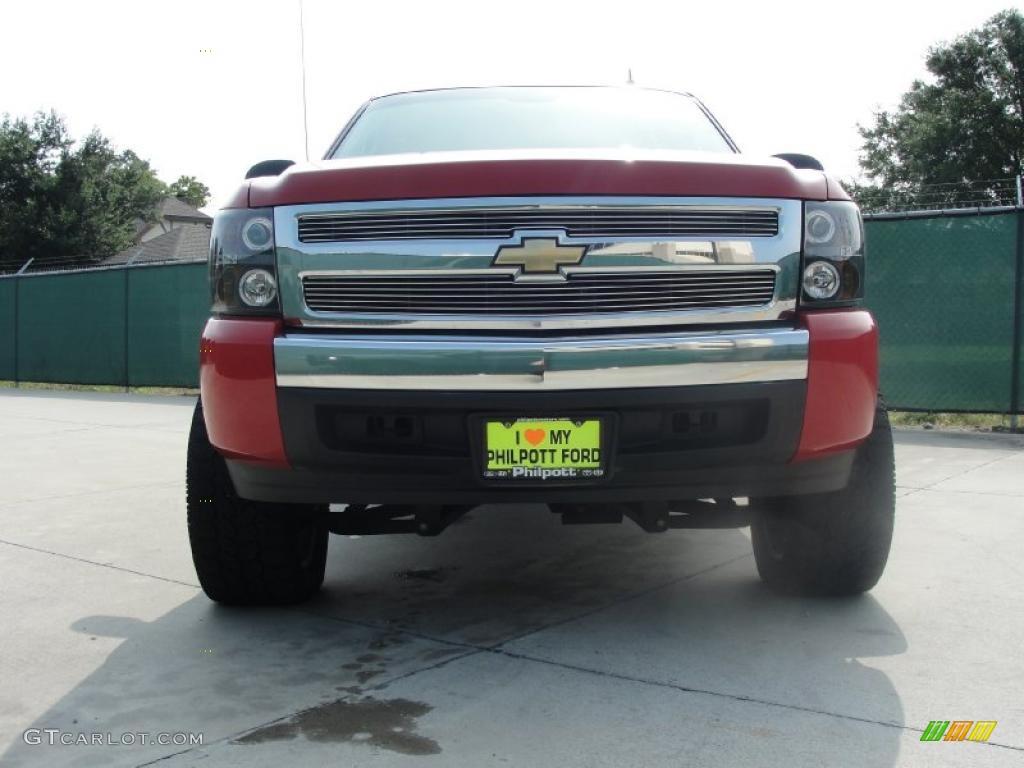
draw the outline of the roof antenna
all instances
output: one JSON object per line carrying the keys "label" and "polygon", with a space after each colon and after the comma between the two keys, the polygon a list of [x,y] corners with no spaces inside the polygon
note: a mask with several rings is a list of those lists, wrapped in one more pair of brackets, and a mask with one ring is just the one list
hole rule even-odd
{"label": "roof antenna", "polygon": [[631,68],[627,68],[627,85],[634,85],[634,82]]}
{"label": "roof antenna", "polygon": [[303,120],[305,151],[305,158],[308,163],[309,160],[308,118],[306,91],[306,74],[305,57],[304,34],[303,0],[299,0],[300,42],[302,86]]}

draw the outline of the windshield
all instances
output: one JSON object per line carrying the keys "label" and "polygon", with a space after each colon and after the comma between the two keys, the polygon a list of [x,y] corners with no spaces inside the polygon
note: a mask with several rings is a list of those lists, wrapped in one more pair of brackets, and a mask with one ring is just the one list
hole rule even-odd
{"label": "windshield", "polygon": [[628,148],[648,150],[685,150],[732,152],[732,147],[692,97],[668,92],[628,88],[556,87],[523,87],[517,88],[459,89],[398,94],[371,101],[330,156],[336,158],[446,151],[549,149]]}

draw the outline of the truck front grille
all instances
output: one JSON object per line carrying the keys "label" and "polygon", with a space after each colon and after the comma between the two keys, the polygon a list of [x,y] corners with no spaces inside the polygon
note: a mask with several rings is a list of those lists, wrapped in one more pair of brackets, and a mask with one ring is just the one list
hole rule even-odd
{"label": "truck front grille", "polygon": [[324,313],[421,314],[458,315],[557,315],[710,309],[730,307],[754,307],[771,303],[775,293],[776,270],[762,268],[743,270],[685,270],[581,271],[569,273],[563,281],[516,280],[513,274],[497,272],[452,273],[435,275],[363,273],[310,274],[303,277],[304,302],[311,311]]}
{"label": "truck front grille", "polygon": [[651,237],[665,238],[697,236],[774,237],[779,231],[778,210],[751,208],[720,208],[696,206],[568,207],[547,207],[372,211],[303,214],[298,217],[298,241],[308,243],[385,240],[508,239],[518,230],[561,230],[569,236],[590,238]]}

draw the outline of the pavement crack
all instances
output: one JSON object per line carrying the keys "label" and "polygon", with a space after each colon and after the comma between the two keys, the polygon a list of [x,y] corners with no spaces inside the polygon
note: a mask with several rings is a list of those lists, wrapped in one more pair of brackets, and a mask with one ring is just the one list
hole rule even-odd
{"label": "pavement crack", "polygon": [[[199,745],[175,752],[135,766],[135,768],[143,768],[180,755],[228,743],[249,733],[300,717],[305,713],[311,712],[321,708],[327,703],[333,703],[347,700],[351,697],[347,695],[336,698],[333,702],[320,702],[242,729],[216,739],[207,744]],[[415,669],[388,679],[374,686],[374,688],[382,688],[402,680],[424,672],[431,671],[441,668],[455,661],[487,652],[487,648],[478,648],[461,644],[469,649],[466,653],[444,659],[425,667]],[[365,628],[371,625],[359,624]],[[358,622],[345,622],[349,623],[360,624]],[[453,645],[458,643],[447,643]]]}
{"label": "pavement crack", "polygon": [[[690,694],[703,695],[744,703],[756,704],[838,719],[885,727],[915,733],[923,733],[924,729],[884,720],[880,720],[767,699],[744,695],[687,686],[681,684],[645,678],[557,661],[515,652],[500,648],[491,648],[487,652],[518,660],[547,665],[567,670],[615,680],[662,688]],[[1024,752],[1024,746],[1019,746],[990,741],[971,743],[1015,751]]]}
{"label": "pavement crack", "polygon": [[[979,495],[984,496],[991,496],[999,498],[1020,498],[1022,494],[1016,493],[1003,493],[991,491],[964,490],[952,489],[937,489],[931,486],[925,487],[919,487],[903,485],[897,485],[896,488],[910,491],[910,493],[904,494],[904,497],[923,491],[935,493],[948,493],[975,496]],[[941,483],[945,481],[937,481]]]}
{"label": "pavement crack", "polygon": [[108,563],[104,563],[76,556],[6,540],[0,538],[0,543],[17,548],[58,557],[73,561],[154,579],[183,586],[199,589],[199,585],[132,569]]}
{"label": "pavement crack", "polygon": [[490,646],[480,646],[487,649],[497,649],[544,631],[588,618],[601,612],[651,594],[665,588],[688,581],[734,563],[740,560],[752,557],[752,553],[746,552],[739,555],[704,568],[620,597],[596,607],[542,626],[531,629],[504,639]]}
{"label": "pavement crack", "polygon": [[379,632],[389,632],[435,643],[479,651],[488,650],[487,646],[480,645],[438,637],[406,628],[337,616],[319,613],[301,606],[286,607],[294,612],[316,618],[350,625]]}
{"label": "pavement crack", "polygon": [[[422,633],[390,627],[391,631],[446,645],[464,648],[466,652],[423,667],[414,669],[381,681],[373,688],[382,689],[411,678],[481,654],[487,654],[617,681],[660,688],[686,694],[704,696],[732,701],[742,704],[753,704],[873,726],[878,726],[908,733],[921,734],[924,729],[893,722],[739,694],[696,687],[665,681],[646,678],[559,661],[510,650],[496,646],[483,646],[431,637]],[[225,744],[253,731],[287,721],[324,705],[322,701],[314,704],[239,730],[202,745],[175,752],[136,766],[143,768],[176,756]],[[297,609],[297,611],[314,617],[377,630],[382,628],[372,623],[321,615]],[[975,744],[1024,753],[1024,747],[1015,745],[989,741]],[[689,576],[696,576],[727,563],[722,563]],[[644,594],[669,585],[663,584],[644,591]],[[335,701],[341,701],[349,697],[343,695]],[[670,583],[685,580],[681,578]],[[730,563],[741,558],[733,558]]]}
{"label": "pavement crack", "polygon": [[321,613],[302,606],[292,606],[291,610],[313,617],[347,624],[377,631],[388,631],[435,643],[481,652],[497,650],[503,646],[523,639],[538,633],[584,619],[609,609],[660,590],[698,577],[743,559],[752,557],[752,553],[745,553],[690,573],[614,599],[588,610],[580,612],[559,620],[541,625],[508,637],[489,645],[470,643],[444,638],[410,629]]}
{"label": "pavement crack", "polygon": [[[143,768],[146,766],[150,766],[169,759],[194,751],[197,747],[191,747],[167,754],[146,762],[138,764],[136,764],[135,768]],[[211,743],[216,745],[217,741]]]}
{"label": "pavement crack", "polygon": [[984,462],[961,470],[917,489],[918,490],[939,490],[944,492],[947,489],[936,489],[935,486],[948,481],[954,479],[964,476],[999,462],[1015,457],[1018,453],[1014,452],[988,460]]}
{"label": "pavement crack", "polygon": [[[466,652],[427,666],[414,669],[380,682],[381,688],[480,654],[490,654],[526,662],[541,664],[585,674],[696,695],[702,695],[749,704],[754,704],[894,729],[911,733],[923,733],[923,729],[898,723],[739,694],[694,687],[671,682],[645,678],[558,661],[510,650],[504,646],[541,632],[586,618],[615,606],[671,586],[700,576],[752,556],[746,553],[680,577],[622,597],[585,612],[507,638],[493,645],[480,645],[441,638],[407,629],[380,626],[374,623],[321,614],[301,609],[297,611],[316,617],[376,630],[386,629],[420,639],[450,646],[464,648]],[[1014,751],[1024,752],[1024,747],[989,741],[983,745]],[[249,728],[224,740],[234,738],[253,729]],[[270,722],[287,719],[306,710],[301,711]]]}
{"label": "pavement crack", "polygon": [[27,498],[0,503],[0,510],[23,504],[27,504],[45,501],[51,501],[95,495],[109,495],[123,491],[180,486],[181,481],[167,481],[158,483],[150,483],[115,487],[117,488],[77,492],[73,493]]}

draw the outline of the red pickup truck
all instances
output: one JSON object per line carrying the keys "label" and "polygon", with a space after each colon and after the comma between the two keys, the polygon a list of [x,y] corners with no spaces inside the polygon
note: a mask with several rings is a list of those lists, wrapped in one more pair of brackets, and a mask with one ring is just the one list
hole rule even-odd
{"label": "red pickup truck", "polygon": [[708,110],[691,95],[635,88],[510,87],[398,93],[369,101],[348,123],[320,162],[260,162],[214,221],[210,257],[211,316],[201,342],[201,393],[189,440],[187,478],[188,528],[199,581],[210,598],[225,603],[288,603],[311,596],[323,582],[328,534],[438,533],[475,504],[543,502],[567,524],[633,521],[646,530],[750,526],[758,571],[770,585],[792,592],[839,595],[863,592],[878,582],[888,556],[894,516],[893,448],[888,420],[878,394],[877,330],[862,305],[865,269],[863,227],[857,206],[816,161],[804,155],[744,156]]}

